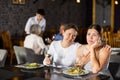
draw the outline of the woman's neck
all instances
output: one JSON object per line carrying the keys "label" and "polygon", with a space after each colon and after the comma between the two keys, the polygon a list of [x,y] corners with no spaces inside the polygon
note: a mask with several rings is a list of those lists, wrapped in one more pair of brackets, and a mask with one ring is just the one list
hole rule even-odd
{"label": "woman's neck", "polygon": [[88,45],[85,45],[85,47],[89,52],[90,48],[90,45],[86,44]]}
{"label": "woman's neck", "polygon": [[64,41],[61,41],[61,44],[63,48],[66,48],[70,46],[71,44]]}

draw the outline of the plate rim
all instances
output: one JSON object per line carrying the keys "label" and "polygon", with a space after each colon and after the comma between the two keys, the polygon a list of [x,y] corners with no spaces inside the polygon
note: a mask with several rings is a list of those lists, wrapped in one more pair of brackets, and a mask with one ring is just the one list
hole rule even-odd
{"label": "plate rim", "polygon": [[90,73],[90,71],[86,70],[82,70],[85,71],[85,74],[67,74],[67,70],[69,69],[65,70],[64,69],[63,74],[70,76],[84,76]]}

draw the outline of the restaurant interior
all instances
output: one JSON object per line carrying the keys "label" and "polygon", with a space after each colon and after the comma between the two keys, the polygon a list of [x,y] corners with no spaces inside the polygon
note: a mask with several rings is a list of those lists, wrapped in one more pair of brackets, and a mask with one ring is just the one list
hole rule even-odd
{"label": "restaurant interior", "polygon": [[86,44],[86,37],[87,28],[92,24],[98,24],[103,27],[102,40],[102,41],[111,46],[111,56],[109,64],[109,69],[114,79],[115,80],[120,80],[120,22],[119,24],[120,18],[120,0],[1,0],[0,3],[0,48],[8,51],[8,54],[5,61],[4,66],[12,65],[16,65],[18,63],[17,62],[14,49],[13,46],[18,46],[23,47],[24,44],[23,44],[26,34],[24,30],[25,28],[26,23],[29,17],[34,16],[35,16],[37,8],[38,9],[44,9],[45,11],[46,27],[45,31],[42,36],[44,41],[47,46],[50,43],[47,43],[45,39],[47,38],[52,39],[55,34],[58,33],[60,24],[63,23],[73,23],[77,25],[79,29],[78,35],[75,41],[80,43],[82,44]]}

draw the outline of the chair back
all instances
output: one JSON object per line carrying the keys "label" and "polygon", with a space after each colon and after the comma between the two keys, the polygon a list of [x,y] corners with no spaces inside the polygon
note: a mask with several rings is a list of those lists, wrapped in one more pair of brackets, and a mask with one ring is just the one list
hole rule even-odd
{"label": "chair back", "polygon": [[4,46],[3,44],[3,48],[12,48],[12,44],[10,36],[10,32],[9,31],[6,31],[2,32],[2,37]]}
{"label": "chair back", "polygon": [[[113,54],[112,56],[111,54],[110,60],[110,64],[109,69],[111,73],[114,78],[119,78],[118,77],[120,78],[120,55]],[[118,80],[120,79],[117,79]],[[115,79],[115,80],[116,80],[116,79]]]}
{"label": "chair back", "polygon": [[5,65],[6,60],[7,58],[7,50],[3,49],[0,49],[0,67],[4,67]]}
{"label": "chair back", "polygon": [[14,53],[12,46],[12,43],[10,33],[9,31],[6,31],[2,32],[3,47],[5,49],[7,49],[9,54],[8,55],[10,58],[10,64],[12,64],[12,61]]}
{"label": "chair back", "polygon": [[17,64],[22,64],[34,62],[39,63],[41,63],[42,60],[40,60],[44,58],[45,57],[38,55],[36,55],[34,51],[31,49],[20,46],[13,46],[15,53],[17,61]]}

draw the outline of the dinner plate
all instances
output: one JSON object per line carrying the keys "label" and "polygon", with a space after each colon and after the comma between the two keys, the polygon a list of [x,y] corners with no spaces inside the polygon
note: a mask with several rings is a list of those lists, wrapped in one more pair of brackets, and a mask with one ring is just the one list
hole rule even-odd
{"label": "dinner plate", "polygon": [[37,62],[38,66],[32,67],[27,67],[27,65],[31,64],[29,63],[25,64],[18,65],[14,66],[16,67],[29,70],[37,69],[45,66],[42,64],[38,64]]}
{"label": "dinner plate", "polygon": [[84,71],[84,74],[70,74],[69,75],[68,70],[64,70],[63,73],[65,75],[73,77],[83,76],[89,74],[90,72],[86,70],[81,70]]}

